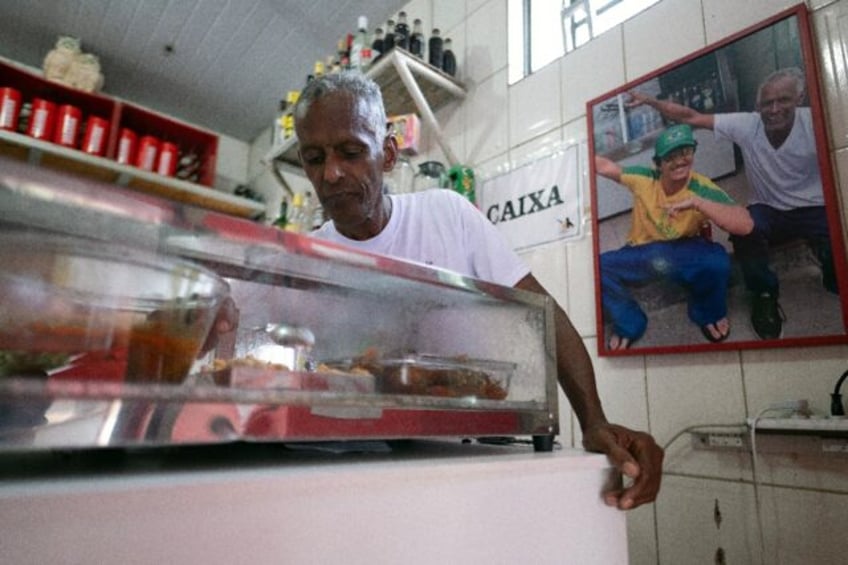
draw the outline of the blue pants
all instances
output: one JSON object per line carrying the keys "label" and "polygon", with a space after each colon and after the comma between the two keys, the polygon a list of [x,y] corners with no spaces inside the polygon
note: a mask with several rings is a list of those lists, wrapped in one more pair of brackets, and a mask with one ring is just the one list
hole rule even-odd
{"label": "blue pants", "polygon": [[836,281],[825,208],[821,206],[806,207],[783,211],[764,204],[752,204],[748,209],[754,221],[754,230],[746,236],[731,236],[735,256],[739,261],[747,288],[754,293],[770,292],[777,297],[779,293],[779,284],[777,276],[769,267],[769,246],[800,238],[806,239],[821,265],[824,286],[832,292],[836,293]]}
{"label": "blue pants", "polygon": [[699,327],[718,321],[727,315],[726,295],[730,272],[730,259],[722,245],[697,237],[664,242],[657,242],[635,246],[628,246],[601,254],[600,259],[602,304],[616,334],[634,341],[642,336],[647,326],[647,317],[639,305],[631,296],[630,287],[661,279],[669,280],[681,285],[689,291],[688,316]]}

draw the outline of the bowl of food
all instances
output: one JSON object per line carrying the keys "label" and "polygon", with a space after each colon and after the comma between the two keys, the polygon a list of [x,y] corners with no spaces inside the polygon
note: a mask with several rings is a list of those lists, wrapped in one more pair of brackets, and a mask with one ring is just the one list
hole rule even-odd
{"label": "bowl of food", "polygon": [[[117,377],[127,381],[181,383],[187,375],[202,346],[220,307],[230,291],[227,283],[212,271],[187,261],[143,250],[78,238],[31,232],[0,232],[0,351],[0,377],[44,377],[61,367],[105,354],[120,361]],[[82,378],[103,378],[78,366],[74,374]]]}

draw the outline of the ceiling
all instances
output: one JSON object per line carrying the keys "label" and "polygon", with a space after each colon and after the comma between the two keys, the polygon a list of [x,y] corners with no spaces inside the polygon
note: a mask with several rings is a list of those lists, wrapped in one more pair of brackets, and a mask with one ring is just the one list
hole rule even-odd
{"label": "ceiling", "polygon": [[0,5],[0,56],[39,69],[60,34],[80,38],[83,51],[98,56],[105,79],[104,92],[249,143],[270,125],[279,102],[289,90],[301,90],[316,60],[325,60],[345,33],[354,31],[359,14],[367,16],[372,29],[402,7],[409,0],[1,0]]}

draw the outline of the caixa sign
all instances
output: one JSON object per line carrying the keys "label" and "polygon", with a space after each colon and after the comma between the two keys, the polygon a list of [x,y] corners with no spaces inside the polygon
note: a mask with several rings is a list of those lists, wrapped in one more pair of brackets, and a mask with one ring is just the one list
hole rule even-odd
{"label": "caixa sign", "polygon": [[577,145],[573,145],[550,156],[537,160],[499,176],[483,180],[477,192],[478,205],[488,218],[504,235],[516,251],[559,240],[581,237],[582,209]]}
{"label": "caixa sign", "polygon": [[494,224],[518,219],[526,215],[532,214],[549,209],[553,206],[566,204],[561,197],[558,185],[553,185],[552,187],[525,194],[513,200],[508,200],[501,204],[494,204],[485,211],[489,220]]}

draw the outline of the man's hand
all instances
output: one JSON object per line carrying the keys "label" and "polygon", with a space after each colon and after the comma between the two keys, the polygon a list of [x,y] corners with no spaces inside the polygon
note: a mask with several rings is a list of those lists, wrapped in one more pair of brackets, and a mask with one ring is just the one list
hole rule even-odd
{"label": "man's hand", "polygon": [[697,210],[698,209],[697,202],[695,198],[689,198],[675,203],[664,205],[663,207],[668,214],[669,218],[675,218],[679,212],[685,210],[693,208]]}
{"label": "man's hand", "polygon": [[626,108],[634,108],[647,103],[655,99],[654,98],[637,91],[633,90],[627,92],[631,99],[626,100],[624,104]]}
{"label": "man's hand", "polygon": [[605,453],[616,468],[626,477],[632,481],[631,485],[604,493],[605,504],[624,510],[632,509],[642,504],[653,502],[657,496],[660,486],[664,453],[649,434],[632,430],[619,425],[604,423],[586,430],[583,435],[583,447],[589,451]]}

